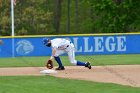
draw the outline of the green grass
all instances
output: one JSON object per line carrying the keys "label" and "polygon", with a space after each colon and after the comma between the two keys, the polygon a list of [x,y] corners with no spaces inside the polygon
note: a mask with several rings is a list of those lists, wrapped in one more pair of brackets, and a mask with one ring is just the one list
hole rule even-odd
{"label": "green grass", "polygon": [[128,86],[124,86],[116,84],[108,83],[109,84],[104,83],[100,83],[87,81],[75,80],[65,79],[57,78],[50,76],[7,76],[1,76],[0,79],[0,93],[140,93],[140,88],[136,88]]}
{"label": "green grass", "polygon": [[[66,79],[58,78],[50,76],[0,76],[0,93],[140,93],[140,88],[136,88],[132,87],[109,83],[100,83],[87,81],[77,80]],[[138,55],[102,55],[84,56],[76,56],[76,59],[83,61],[90,61],[92,65],[117,65],[128,64],[126,65],[133,64],[140,64],[140,54],[136,54]],[[49,57],[18,57],[16,58],[0,58],[0,67],[14,67],[35,66],[44,66],[44,65],[46,61]],[[64,65],[71,65],[68,60],[68,57],[66,56],[61,56],[62,62],[63,60]]]}
{"label": "green grass", "polygon": [[[84,56],[76,56],[76,59],[79,60],[83,61],[87,61],[91,62],[92,65],[125,65],[123,64],[128,65],[140,64],[140,54],[130,54],[132,55],[128,54],[130,55],[100,55]],[[18,57],[14,58],[0,58],[0,67],[17,67],[32,66],[44,66],[48,58],[49,60],[49,57],[48,57]],[[69,62],[68,57],[66,56],[61,56],[62,61],[64,65],[72,65]],[[56,61],[55,64],[56,66]]]}

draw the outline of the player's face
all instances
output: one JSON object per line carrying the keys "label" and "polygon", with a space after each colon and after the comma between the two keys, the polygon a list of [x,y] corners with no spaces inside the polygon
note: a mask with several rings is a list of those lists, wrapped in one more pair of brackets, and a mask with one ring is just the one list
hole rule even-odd
{"label": "player's face", "polygon": [[51,43],[51,40],[48,40],[48,43]]}
{"label": "player's face", "polygon": [[51,47],[51,40],[49,40],[47,46],[50,47]]}

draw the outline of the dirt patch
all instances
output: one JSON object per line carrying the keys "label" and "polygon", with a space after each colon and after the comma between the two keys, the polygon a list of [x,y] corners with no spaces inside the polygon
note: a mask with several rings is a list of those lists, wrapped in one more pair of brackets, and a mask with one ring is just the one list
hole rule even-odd
{"label": "dirt patch", "polygon": [[[58,71],[58,73],[54,74],[48,74],[50,75],[63,78],[77,79],[84,80],[94,81],[98,82],[115,83],[119,84],[132,86],[135,87],[140,87],[140,65],[116,65],[112,66],[95,66],[90,70],[84,67],[73,66],[69,66],[65,67],[67,69],[63,71]],[[0,68],[0,76],[11,76],[28,75],[42,75],[44,74],[40,74],[40,71],[45,69],[47,68],[41,67],[18,67],[14,68]]]}

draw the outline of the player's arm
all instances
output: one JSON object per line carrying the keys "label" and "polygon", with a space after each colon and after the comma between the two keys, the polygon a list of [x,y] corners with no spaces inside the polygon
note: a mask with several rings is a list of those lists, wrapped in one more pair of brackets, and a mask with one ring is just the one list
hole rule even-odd
{"label": "player's arm", "polygon": [[56,48],[52,48],[52,57],[51,55],[50,60],[52,60],[53,59],[56,52]]}

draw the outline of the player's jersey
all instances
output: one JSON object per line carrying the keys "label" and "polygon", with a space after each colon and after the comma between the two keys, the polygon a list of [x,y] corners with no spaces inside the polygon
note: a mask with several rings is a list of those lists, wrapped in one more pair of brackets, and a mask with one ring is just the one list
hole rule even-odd
{"label": "player's jersey", "polygon": [[68,48],[66,47],[69,47],[71,43],[69,40],[64,39],[60,38],[56,38],[56,39],[51,40],[51,44],[52,48],[56,48],[60,50],[64,50]]}

